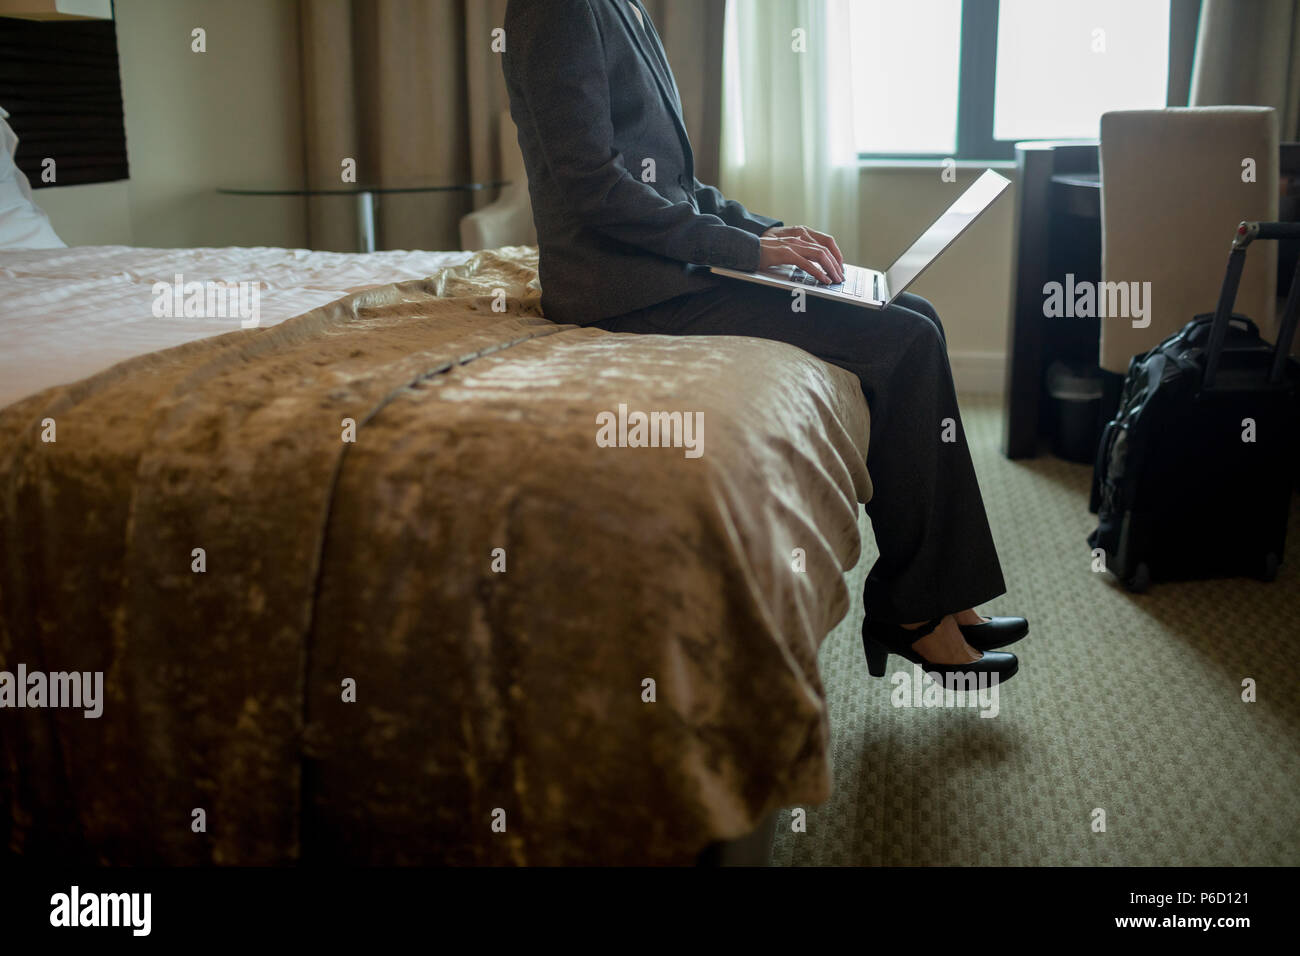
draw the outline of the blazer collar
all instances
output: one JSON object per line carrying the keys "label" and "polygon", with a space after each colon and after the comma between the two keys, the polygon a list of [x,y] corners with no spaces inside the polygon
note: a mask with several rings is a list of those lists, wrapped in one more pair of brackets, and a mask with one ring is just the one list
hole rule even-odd
{"label": "blazer collar", "polygon": [[636,36],[639,42],[648,36],[650,49],[649,54],[652,58],[666,84],[672,91],[672,97],[679,110],[681,106],[680,94],[668,63],[661,39],[649,14],[640,0],[627,0],[628,4],[634,6],[633,18],[639,10],[644,22],[638,20]]}
{"label": "blazer collar", "polygon": [[645,29],[636,21],[636,16],[629,8],[629,3],[637,0],[612,0],[618,11],[640,54],[650,69],[673,118],[688,159],[692,157],[689,140],[681,113],[680,97],[665,60],[661,68],[660,63],[663,58],[657,50],[647,50],[650,36],[658,44],[658,36],[648,15],[642,7]]}

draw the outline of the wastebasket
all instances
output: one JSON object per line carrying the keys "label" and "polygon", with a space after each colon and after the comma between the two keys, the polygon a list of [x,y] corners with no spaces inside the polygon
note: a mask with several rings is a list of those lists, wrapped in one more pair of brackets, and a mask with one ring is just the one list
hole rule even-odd
{"label": "wastebasket", "polygon": [[1103,388],[1100,370],[1056,361],[1047,369],[1046,384],[1054,412],[1054,425],[1052,443],[1053,453],[1067,460],[1084,463],[1094,462],[1101,429],[1100,412]]}

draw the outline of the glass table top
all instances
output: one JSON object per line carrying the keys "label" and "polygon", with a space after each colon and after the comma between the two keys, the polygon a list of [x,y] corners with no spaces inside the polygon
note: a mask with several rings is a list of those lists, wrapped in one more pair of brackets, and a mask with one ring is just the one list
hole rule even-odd
{"label": "glass table top", "polygon": [[218,189],[217,193],[237,195],[298,196],[337,195],[383,194],[458,191],[476,191],[509,185],[511,181],[490,181],[443,184],[421,184],[397,186],[366,184],[346,184],[336,187],[312,188],[305,187],[263,188],[228,187]]}

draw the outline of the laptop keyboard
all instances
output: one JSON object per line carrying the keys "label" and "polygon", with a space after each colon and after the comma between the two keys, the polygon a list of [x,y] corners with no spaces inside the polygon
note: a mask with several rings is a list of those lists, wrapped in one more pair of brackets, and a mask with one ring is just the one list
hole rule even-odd
{"label": "laptop keyboard", "polygon": [[[830,291],[842,293],[857,298],[862,298],[866,296],[868,275],[875,276],[864,269],[845,266],[845,281],[841,283],[826,284],[819,282],[814,276],[797,267],[793,267],[790,277],[790,281]],[[875,297],[875,285],[873,281],[871,296]]]}

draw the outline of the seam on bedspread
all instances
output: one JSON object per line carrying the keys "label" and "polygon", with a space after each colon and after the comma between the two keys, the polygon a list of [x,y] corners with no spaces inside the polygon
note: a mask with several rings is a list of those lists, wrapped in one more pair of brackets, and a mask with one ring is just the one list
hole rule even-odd
{"label": "seam on bedspread", "polygon": [[[317,535],[318,543],[309,601],[309,617],[305,627],[300,675],[301,685],[306,689],[311,667],[312,637],[315,630],[331,522],[338,485],[351,443],[344,442],[331,473]],[[463,355],[417,375],[389,392],[357,423],[358,432],[400,396],[421,383],[430,381],[482,358],[502,352],[521,344],[567,331],[572,331],[578,327],[558,324],[548,328],[542,327],[531,333]],[[300,860],[305,848],[302,842],[302,826],[309,816],[306,765],[309,758],[307,742],[304,738],[299,759],[298,855]],[[309,726],[308,708],[311,695],[304,691],[300,704],[303,733],[307,735]]]}

